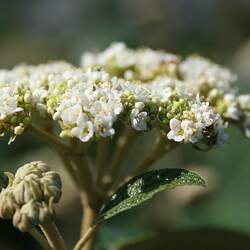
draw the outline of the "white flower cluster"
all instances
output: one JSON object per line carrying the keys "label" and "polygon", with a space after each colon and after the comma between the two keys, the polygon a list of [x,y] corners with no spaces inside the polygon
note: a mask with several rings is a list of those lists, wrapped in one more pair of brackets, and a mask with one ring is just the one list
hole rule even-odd
{"label": "white flower cluster", "polygon": [[151,49],[147,48],[143,48],[136,50],[128,49],[125,44],[120,42],[121,43],[112,43],[110,47],[98,54],[91,53],[87,53],[83,54],[82,59],[82,66],[86,68],[98,65],[103,67],[111,73],[130,80],[133,79],[144,80],[144,81],[153,79],[155,76],[163,74],[174,75],[176,74],[176,66],[179,61],[179,57],[175,55],[161,51],[155,51]]}
{"label": "white flower cluster", "polygon": [[232,84],[237,78],[229,70],[199,56],[192,56],[182,61],[179,56],[146,48],[134,50],[128,48],[122,43],[115,43],[101,53],[85,53],[82,57],[82,68],[77,68],[65,62],[57,62],[33,66],[22,65],[10,70],[0,70],[0,96],[3,106],[0,107],[0,131],[3,133],[11,127],[15,134],[20,134],[32,120],[33,114],[38,114],[42,117],[51,118],[59,123],[62,130],[59,134],[63,137],[74,137],[86,142],[93,138],[113,136],[115,132],[115,121],[121,121],[138,131],[146,131],[152,128],[164,130],[168,139],[178,142],[188,142],[196,144],[202,141],[210,145],[222,145],[225,141],[226,136],[223,132],[227,121],[235,121],[246,128],[250,128],[250,97],[246,96],[238,96]]}
{"label": "white flower cluster", "polygon": [[121,101],[121,93],[115,87],[118,78],[111,79],[110,75],[104,71],[94,71],[90,69],[86,72],[78,71],[65,73],[63,82],[67,84],[67,86],[72,85],[70,87],[66,88],[64,93],[58,97],[54,96],[50,98],[57,98],[58,105],[56,107],[53,115],[53,119],[58,120],[64,130],[61,134],[63,136],[73,136],[78,138],[84,142],[89,141],[95,133],[103,137],[112,136],[115,132],[112,124],[116,121],[118,115],[122,112],[123,108]]}
{"label": "white flower cluster", "polygon": [[21,134],[30,121],[30,110],[31,106],[27,97],[30,91],[23,86],[17,83],[9,84],[4,82],[0,82],[0,103],[1,101],[0,110],[0,136],[3,136],[6,131],[12,131],[13,135],[10,141],[14,140],[15,136]]}
{"label": "white flower cluster", "polygon": [[1,103],[0,112],[0,134],[4,135],[5,132],[9,131],[14,134],[13,139],[17,135],[21,134],[29,123],[30,123],[31,113],[33,109],[44,113],[46,110],[46,99],[49,94],[49,82],[48,78],[50,74],[61,73],[70,68],[74,68],[70,64],[62,62],[46,64],[35,66],[20,65],[11,70],[0,70],[0,99]]}
{"label": "white flower cluster", "polygon": [[[183,112],[183,119],[181,120],[174,118],[170,119],[170,131],[168,134],[168,139],[178,141],[185,141],[193,143],[197,143],[203,139],[206,139],[206,133],[208,132],[209,137],[215,140],[213,143],[217,146],[222,146],[226,142],[227,138],[227,134],[225,134],[223,130],[224,126],[221,118],[218,114],[214,112],[212,108],[210,107],[208,102],[202,102],[197,98],[196,102],[192,104],[189,110]],[[213,134],[218,137],[212,138]],[[209,130],[214,131],[211,134]]]}
{"label": "white flower cluster", "polygon": [[192,85],[199,91],[204,91],[214,89],[221,90],[226,92],[231,89],[231,84],[236,81],[237,78],[236,75],[232,74],[231,71],[216,64],[205,58],[195,55],[189,57],[180,63],[179,67],[179,71],[183,80]]}
{"label": "white flower cluster", "polygon": [[6,86],[2,85],[0,88],[0,100],[1,104],[0,109],[0,120],[3,120],[10,115],[23,111],[23,108],[19,107],[18,106],[18,93],[17,89],[15,85],[11,86]]}

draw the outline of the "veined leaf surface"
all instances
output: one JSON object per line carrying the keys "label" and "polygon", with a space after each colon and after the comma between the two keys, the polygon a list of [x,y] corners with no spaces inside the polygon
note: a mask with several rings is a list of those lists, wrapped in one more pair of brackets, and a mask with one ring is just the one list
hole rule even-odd
{"label": "veined leaf surface", "polygon": [[165,189],[172,189],[178,186],[191,185],[205,186],[205,181],[199,176],[195,173],[185,169],[161,169],[159,170],[155,170],[144,173],[133,178],[119,188],[103,205],[100,210],[99,215],[97,218],[96,223],[99,223],[112,217],[117,214],[136,206],[153,197],[153,195]]}

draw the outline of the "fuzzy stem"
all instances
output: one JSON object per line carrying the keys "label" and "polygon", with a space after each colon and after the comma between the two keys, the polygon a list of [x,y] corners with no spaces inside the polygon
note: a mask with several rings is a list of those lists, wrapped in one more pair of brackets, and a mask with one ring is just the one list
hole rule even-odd
{"label": "fuzzy stem", "polygon": [[35,134],[38,135],[39,138],[47,143],[52,146],[55,147],[63,152],[66,151],[70,150],[70,147],[64,143],[59,139],[53,135],[38,127],[34,125],[30,125],[29,128],[30,131]]}
{"label": "fuzzy stem", "polygon": [[65,250],[67,249],[63,239],[58,229],[54,223],[50,223],[42,225],[39,225],[47,240],[49,244],[53,250]]}
{"label": "fuzzy stem", "polygon": [[102,138],[98,143],[97,149],[98,153],[97,151],[96,171],[96,182],[97,186],[100,186],[101,184],[107,162],[109,153],[110,139],[108,138]]}
{"label": "fuzzy stem", "polygon": [[83,221],[81,234],[82,236],[93,223],[96,217],[97,213],[95,210],[88,206],[85,206],[84,211],[84,215],[83,213],[84,219]]}
{"label": "fuzzy stem", "polygon": [[87,245],[86,245],[90,239],[94,236],[98,228],[98,225],[94,225],[90,227],[89,228],[86,232],[77,243],[73,249],[74,250],[83,250],[92,249],[90,248],[86,248]]}
{"label": "fuzzy stem", "polygon": [[33,228],[30,232],[29,230],[29,233],[41,246],[44,250],[52,250],[52,249],[45,238],[44,237],[41,233],[37,228]]}
{"label": "fuzzy stem", "polygon": [[82,155],[74,155],[72,156],[72,160],[76,166],[78,171],[78,180],[81,186],[81,191],[85,193],[84,195],[84,199],[80,199],[85,202],[82,202],[83,206],[87,204],[93,208],[95,209],[99,209],[100,204],[101,200],[94,182],[93,176],[90,169],[88,160],[86,154],[83,153]]}
{"label": "fuzzy stem", "polygon": [[112,185],[113,179],[114,181],[119,174],[119,172],[122,167],[122,163],[126,157],[128,151],[131,144],[134,140],[135,139],[137,134],[136,131],[130,128],[125,128],[121,135],[120,136],[117,141],[116,148],[116,150],[113,157],[111,162],[110,167],[108,170],[108,174],[105,178],[109,181],[108,182],[106,185],[106,189],[108,190]]}
{"label": "fuzzy stem", "polygon": [[[82,220],[81,231],[80,233],[81,237],[84,235],[93,224],[95,219],[97,215],[97,213],[94,209],[89,206],[86,205],[84,208],[83,218]],[[90,250],[94,248],[94,238],[96,231],[94,231],[92,236],[86,244],[83,249],[86,250]]]}

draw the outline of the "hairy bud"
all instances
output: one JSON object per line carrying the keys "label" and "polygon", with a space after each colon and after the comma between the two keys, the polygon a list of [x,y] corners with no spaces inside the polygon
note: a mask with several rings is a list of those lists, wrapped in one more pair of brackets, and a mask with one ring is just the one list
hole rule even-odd
{"label": "hairy bud", "polygon": [[0,217],[4,219],[12,219],[15,227],[24,232],[28,231],[37,225],[47,223],[53,219],[54,213],[53,204],[59,202],[61,195],[61,191],[62,185],[60,177],[56,172],[50,170],[50,169],[45,163],[38,161],[26,164],[17,170],[15,176],[11,175],[9,177],[9,184],[0,194]]}

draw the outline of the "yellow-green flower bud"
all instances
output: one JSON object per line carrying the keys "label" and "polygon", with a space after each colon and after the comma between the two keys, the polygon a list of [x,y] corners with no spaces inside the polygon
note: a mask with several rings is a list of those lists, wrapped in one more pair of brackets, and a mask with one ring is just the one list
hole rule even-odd
{"label": "yellow-green flower bud", "polygon": [[37,162],[33,162],[26,164],[17,171],[13,185],[13,190],[14,196],[18,203],[19,204],[23,204],[27,202],[32,199],[38,201],[49,201],[51,197],[55,202],[59,202],[61,195],[61,191],[62,185],[60,177],[56,172],[50,170],[50,168],[42,162],[38,161]]}
{"label": "yellow-green flower bud", "polygon": [[39,201],[42,200],[43,194],[39,180],[34,174],[30,174],[26,176],[25,176],[23,180],[17,184],[15,185],[13,185],[13,193],[14,197],[17,202],[17,203],[21,205],[26,203],[30,200],[35,200]]}
{"label": "yellow-green flower bud", "polygon": [[19,135],[23,133],[24,131],[24,127],[20,126],[16,126],[18,127],[15,127],[14,132],[15,135]]}
{"label": "yellow-green flower bud", "polygon": [[60,177],[57,173],[53,171],[48,171],[41,180],[41,182],[44,198],[47,202],[50,198],[54,198],[54,200],[53,200],[56,204],[60,199],[61,195],[61,191],[62,185]]}
{"label": "yellow-green flower bud", "polygon": [[20,231],[25,232],[29,231],[39,224],[43,224],[47,222],[52,219],[53,215],[53,211],[50,211],[50,210],[47,204],[43,202],[44,203],[37,202],[33,200],[30,200],[29,202],[24,205],[19,209],[17,209],[13,217],[13,225],[19,229]]}
{"label": "yellow-green flower bud", "polygon": [[4,219],[11,219],[13,216],[15,212],[15,211],[18,207],[18,205],[15,200],[12,192],[12,188],[8,187],[8,188],[2,190],[2,191],[0,194],[0,217]]}

